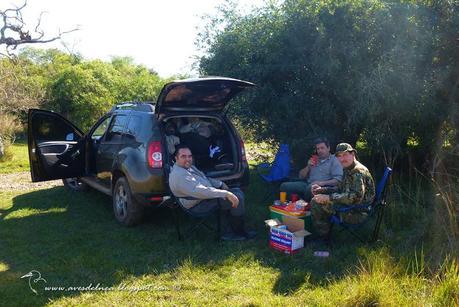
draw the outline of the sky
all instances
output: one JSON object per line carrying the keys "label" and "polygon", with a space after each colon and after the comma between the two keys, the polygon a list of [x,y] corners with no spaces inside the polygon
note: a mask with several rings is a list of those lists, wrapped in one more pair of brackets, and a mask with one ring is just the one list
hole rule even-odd
{"label": "sky", "polygon": [[[161,77],[168,77],[175,74],[197,74],[191,70],[194,55],[198,54],[194,44],[198,32],[197,27],[203,23],[201,18],[202,14],[215,14],[217,5],[221,4],[224,0],[130,0],[126,1],[108,0],[27,0],[27,5],[23,10],[23,18],[29,24],[34,26],[41,12],[45,12],[42,18],[42,27],[47,37],[51,37],[62,31],[70,30],[78,27],[80,30],[63,36],[62,42],[54,42],[50,44],[34,45],[34,47],[48,48],[53,47],[64,49],[63,42],[68,50],[79,53],[87,59],[100,59],[108,61],[114,56],[128,56],[133,58],[135,63],[144,65],[158,72]],[[241,7],[246,10],[263,4],[263,0],[239,0]],[[22,5],[24,0],[0,0],[0,10],[10,7]]]}

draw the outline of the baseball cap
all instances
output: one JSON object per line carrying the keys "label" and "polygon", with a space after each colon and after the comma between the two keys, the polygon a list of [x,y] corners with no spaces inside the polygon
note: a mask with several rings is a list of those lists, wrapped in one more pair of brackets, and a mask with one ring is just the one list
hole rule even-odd
{"label": "baseball cap", "polygon": [[356,154],[356,151],[350,144],[346,143],[339,143],[336,148],[335,155],[345,152],[355,152]]}

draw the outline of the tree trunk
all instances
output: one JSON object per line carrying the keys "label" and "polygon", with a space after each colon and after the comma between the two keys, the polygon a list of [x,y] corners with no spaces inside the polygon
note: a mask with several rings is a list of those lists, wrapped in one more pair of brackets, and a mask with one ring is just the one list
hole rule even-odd
{"label": "tree trunk", "polygon": [[4,146],[3,141],[1,135],[0,137],[0,160],[4,155]]}

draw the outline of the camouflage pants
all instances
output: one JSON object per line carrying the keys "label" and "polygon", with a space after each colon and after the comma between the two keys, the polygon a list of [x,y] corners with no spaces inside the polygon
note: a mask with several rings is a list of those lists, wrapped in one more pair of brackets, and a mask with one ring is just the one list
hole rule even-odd
{"label": "camouflage pants", "polygon": [[[333,205],[329,204],[324,205],[320,204],[313,200],[311,202],[311,208],[312,220],[314,228],[318,235],[322,236],[326,236],[330,232],[331,224],[330,219],[331,215],[336,214],[335,208],[337,208],[344,205],[337,204]],[[349,224],[355,224],[363,222],[366,219],[367,215],[365,212],[349,212],[340,214],[341,220]]]}

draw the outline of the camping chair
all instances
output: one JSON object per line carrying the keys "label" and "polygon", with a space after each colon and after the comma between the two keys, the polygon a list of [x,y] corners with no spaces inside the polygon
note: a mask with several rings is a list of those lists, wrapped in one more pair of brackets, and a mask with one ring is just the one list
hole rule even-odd
{"label": "camping chair", "polygon": [[[291,168],[290,163],[290,153],[289,148],[287,144],[281,144],[277,153],[276,153],[274,161],[271,163],[262,163],[257,166],[257,171],[261,178],[267,182],[275,182],[284,181],[289,178]],[[267,172],[268,170],[268,174],[264,174]]]}
{"label": "camping chair", "polygon": [[[377,241],[384,211],[386,204],[386,200],[387,184],[392,171],[391,167],[386,167],[383,175],[376,188],[375,200],[370,204],[365,204],[355,205],[347,207],[343,207],[336,209],[336,213],[330,217],[331,225],[340,225],[342,229],[346,230],[362,242],[367,242],[371,243]],[[362,222],[357,224],[350,224],[343,221],[341,217],[342,214],[351,212],[356,210],[366,212],[368,215],[366,219]],[[365,240],[354,231],[355,229],[360,228],[368,222],[372,217],[376,217],[375,226],[369,240]]]}
{"label": "camping chair", "polygon": [[[171,193],[171,200],[166,206],[173,210],[175,224],[179,240],[181,241],[185,240],[181,230],[181,216],[180,211],[184,212],[188,216],[189,216],[194,223],[186,229],[185,234],[190,237],[194,232],[200,228],[206,228],[206,229],[216,233],[216,240],[219,241],[221,236],[221,224],[220,203],[220,199],[218,199],[219,203],[214,209],[208,212],[204,213],[196,213],[192,212],[184,207],[179,198]],[[216,225],[214,226],[209,222],[209,218],[215,217],[216,221]],[[196,199],[191,197],[183,197],[186,199]]]}
{"label": "camping chair", "polygon": [[262,179],[267,183],[269,183],[270,187],[267,193],[263,199],[263,201],[273,193],[270,192],[274,189],[277,191],[280,184],[288,180],[290,175],[291,169],[291,163],[290,165],[291,158],[288,144],[280,144],[279,150],[276,154],[273,162],[269,163],[265,162],[260,164],[256,167],[257,172]]}

